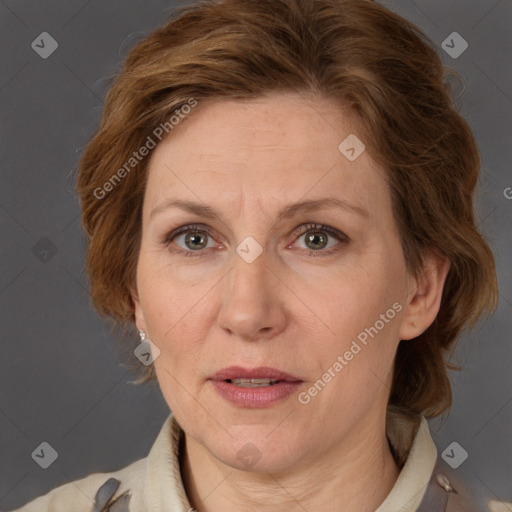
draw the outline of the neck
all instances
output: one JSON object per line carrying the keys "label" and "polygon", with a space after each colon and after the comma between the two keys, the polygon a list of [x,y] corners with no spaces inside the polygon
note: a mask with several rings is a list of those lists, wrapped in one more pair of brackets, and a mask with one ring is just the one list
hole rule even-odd
{"label": "neck", "polygon": [[314,458],[309,458],[299,465],[277,474],[251,472],[238,470],[219,461],[202,445],[186,437],[181,463],[183,483],[191,504],[197,512],[256,510],[263,512],[318,510],[342,510],[346,512],[374,512],[390,492],[396,481],[400,471],[391,453],[385,433],[385,414],[384,424],[372,425],[373,428],[355,428],[353,432],[325,453]]}

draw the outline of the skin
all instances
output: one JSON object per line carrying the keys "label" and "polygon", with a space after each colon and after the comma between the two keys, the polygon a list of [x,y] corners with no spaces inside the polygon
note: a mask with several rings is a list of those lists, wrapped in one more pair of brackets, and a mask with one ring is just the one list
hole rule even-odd
{"label": "skin", "polygon": [[[385,416],[392,378],[393,361],[399,341],[415,338],[431,324],[438,311],[449,263],[428,253],[424,270],[416,279],[407,272],[385,174],[365,151],[352,163],[337,148],[348,135],[359,133],[355,117],[331,99],[280,92],[246,102],[204,101],[152,152],[143,208],[142,238],[133,298],[137,325],[162,351],[154,364],[161,392],[187,436],[181,464],[184,484],[192,506],[199,512],[252,510],[265,511],[315,510],[374,511],[390,492],[399,474],[385,435]],[[349,347],[360,332],[373,325],[397,301],[403,308],[307,405],[300,402],[296,393],[272,406],[258,409],[237,407],[225,401],[208,380],[216,371],[234,365],[246,367],[271,366],[303,379],[299,392],[308,390]],[[279,209],[295,201],[335,197],[366,211],[364,215],[340,208],[317,209],[278,220]],[[224,220],[212,219],[171,207],[150,215],[153,210],[170,199],[192,200],[219,209]],[[190,224],[211,227],[212,237],[204,232],[206,248],[194,249],[200,241],[186,243],[183,232],[167,244],[165,238],[173,229]],[[249,235],[263,248],[262,254],[249,264],[236,253],[237,246]],[[324,240],[307,244],[308,224],[326,225],[349,237],[339,239],[323,231]],[[249,441],[256,447],[260,459],[250,468],[236,455]]]}

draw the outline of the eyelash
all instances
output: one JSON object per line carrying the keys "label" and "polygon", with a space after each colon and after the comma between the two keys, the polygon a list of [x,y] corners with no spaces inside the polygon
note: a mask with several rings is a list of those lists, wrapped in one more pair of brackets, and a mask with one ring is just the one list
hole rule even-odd
{"label": "eyelash", "polygon": [[[341,242],[342,246],[348,245],[350,239],[343,233],[331,227],[321,224],[306,224],[301,226],[294,231],[293,236],[299,238],[308,232],[313,230],[318,231],[325,231],[328,235],[332,236]],[[201,231],[206,233],[212,238],[214,238],[214,233],[212,229],[205,225],[200,225],[194,224],[180,227],[168,233],[163,241],[164,245],[167,246],[177,237],[182,234],[192,231]],[[303,249],[309,252],[311,257],[317,257],[328,256],[340,250],[340,245],[327,250],[318,250],[318,251]],[[207,251],[203,250],[184,250],[179,248],[172,251],[183,254],[186,257],[204,257]]]}

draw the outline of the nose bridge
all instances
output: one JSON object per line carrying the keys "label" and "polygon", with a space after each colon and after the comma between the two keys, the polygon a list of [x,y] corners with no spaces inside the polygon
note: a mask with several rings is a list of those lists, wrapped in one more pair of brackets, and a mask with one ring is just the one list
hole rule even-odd
{"label": "nose bridge", "polygon": [[[244,257],[245,253],[239,249],[245,249],[244,245],[240,244],[233,259],[226,285],[223,289],[223,295],[218,320],[221,327],[242,338],[249,339],[255,339],[263,332],[276,329],[283,319],[277,295],[278,289],[272,281],[267,254],[263,251],[253,260]],[[249,244],[249,255],[255,249]]]}
{"label": "nose bridge", "polygon": [[233,258],[232,267],[229,278],[228,295],[238,298],[237,300],[243,299],[253,303],[253,304],[262,297],[267,295],[268,273],[268,255],[261,245],[256,246],[256,242],[249,237],[240,243]]}

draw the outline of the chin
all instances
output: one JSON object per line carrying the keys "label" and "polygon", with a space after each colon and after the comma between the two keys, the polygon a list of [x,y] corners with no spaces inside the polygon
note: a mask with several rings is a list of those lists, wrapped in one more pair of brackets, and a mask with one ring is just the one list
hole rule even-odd
{"label": "chin", "polygon": [[300,457],[299,449],[305,450],[302,436],[291,436],[289,430],[280,434],[272,431],[276,426],[264,425],[255,426],[240,426],[236,434],[232,437],[227,434],[223,435],[224,444],[219,444],[219,439],[216,435],[211,439],[211,443],[204,444],[218,460],[231,467],[238,470],[259,473],[280,473],[295,467]]}

